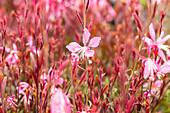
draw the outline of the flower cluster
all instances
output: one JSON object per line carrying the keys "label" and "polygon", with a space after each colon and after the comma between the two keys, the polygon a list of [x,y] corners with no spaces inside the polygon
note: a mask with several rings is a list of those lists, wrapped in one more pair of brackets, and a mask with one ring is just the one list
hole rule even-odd
{"label": "flower cluster", "polygon": [[26,112],[39,113],[116,113],[123,113],[144,112],[148,113],[157,112],[169,112],[169,105],[168,101],[169,93],[170,54],[170,39],[168,21],[169,23],[169,1],[167,0],[76,0],[0,0],[0,78],[0,113]]}

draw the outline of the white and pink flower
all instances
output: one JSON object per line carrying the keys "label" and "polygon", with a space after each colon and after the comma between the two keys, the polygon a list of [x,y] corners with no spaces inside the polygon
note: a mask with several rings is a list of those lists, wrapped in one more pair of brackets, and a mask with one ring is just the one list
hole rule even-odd
{"label": "white and pink flower", "polygon": [[97,47],[99,45],[101,38],[99,37],[95,37],[91,39],[88,46],[86,46],[87,43],[90,37],[90,34],[87,28],[84,29],[83,38],[83,42],[84,46],[83,47],[78,44],[79,43],[73,42],[72,42],[68,45],[66,47],[69,51],[73,53],[77,53],[81,55],[79,56],[83,58],[85,57],[83,56],[90,57],[94,56],[94,50],[91,50],[88,48],[93,47]]}
{"label": "white and pink flower", "polygon": [[15,95],[13,95],[11,96],[6,98],[6,101],[8,104],[7,108],[9,109],[11,106],[15,112],[16,108],[17,107],[18,107],[15,102]]}
{"label": "white and pink flower", "polygon": [[163,65],[160,66],[157,74],[157,76],[160,80],[160,77],[163,77],[165,75],[163,74],[170,73],[170,60],[166,61],[165,61]]}
{"label": "white and pink flower", "polygon": [[[164,43],[168,40],[170,39],[170,35],[167,35],[167,36],[163,38],[164,32],[163,30],[160,35],[157,39],[156,41],[156,34],[153,27],[153,26],[152,22],[149,27],[149,32],[151,39],[147,37],[143,37],[143,39],[147,44],[149,47],[153,48],[153,52],[156,54],[157,54],[161,57],[163,61],[166,61],[166,58],[162,50],[166,51],[167,55],[170,56],[170,52],[168,48],[170,47],[167,45],[163,45],[163,43]],[[158,52],[156,51],[158,48]]]}

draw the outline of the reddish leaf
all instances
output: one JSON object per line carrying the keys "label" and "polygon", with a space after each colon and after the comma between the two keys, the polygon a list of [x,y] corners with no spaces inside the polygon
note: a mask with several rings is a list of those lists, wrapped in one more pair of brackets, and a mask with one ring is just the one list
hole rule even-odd
{"label": "reddish leaf", "polygon": [[137,25],[140,30],[142,31],[142,26],[138,16],[135,14],[134,15],[136,22]]}
{"label": "reddish leaf", "polygon": [[60,75],[63,70],[70,62],[71,61],[67,60],[63,62],[58,68],[56,74],[60,76]]}
{"label": "reddish leaf", "polygon": [[106,85],[102,90],[101,96],[102,96],[104,92],[105,92],[108,87],[108,85]]}
{"label": "reddish leaf", "polygon": [[86,13],[89,5],[89,0],[87,0],[86,9]]}
{"label": "reddish leaf", "polygon": [[0,87],[1,89],[2,77],[3,75],[1,73],[0,78]]}
{"label": "reddish leaf", "polygon": [[119,100],[116,96],[115,103],[115,112],[117,113],[119,110]]}
{"label": "reddish leaf", "polygon": [[4,77],[1,87],[1,96],[2,106],[3,111],[4,109],[4,94],[7,80],[7,77]]}
{"label": "reddish leaf", "polygon": [[78,12],[76,10],[76,14],[81,24],[83,25],[82,19],[81,18]]}
{"label": "reddish leaf", "polygon": [[100,86],[100,82],[98,76],[98,75],[96,75],[96,79]]}
{"label": "reddish leaf", "polygon": [[152,19],[155,17],[157,5],[157,0],[154,5],[154,11],[153,9]]}
{"label": "reddish leaf", "polygon": [[37,81],[36,73],[35,72],[32,68],[33,67],[28,66],[29,70],[30,68],[31,74],[36,84],[36,86],[38,86]]}
{"label": "reddish leaf", "polygon": [[150,113],[150,107],[147,107],[145,113]]}
{"label": "reddish leaf", "polygon": [[80,80],[78,84],[78,86],[81,84],[84,79],[86,75],[87,71],[85,71],[80,79]]}

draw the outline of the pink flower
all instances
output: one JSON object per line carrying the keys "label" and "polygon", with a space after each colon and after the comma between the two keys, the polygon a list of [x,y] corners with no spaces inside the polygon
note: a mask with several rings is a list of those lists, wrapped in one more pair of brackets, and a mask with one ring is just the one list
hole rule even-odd
{"label": "pink flower", "polygon": [[[16,44],[14,42],[13,44],[13,50],[9,49],[11,48],[6,48],[5,46],[5,51],[9,53],[5,59],[5,61],[9,63],[10,64],[14,65],[15,64],[19,61],[18,53]],[[0,50],[3,50],[3,47],[0,47]]]}
{"label": "pink flower", "polygon": [[29,47],[33,46],[33,43],[32,36],[29,36],[28,41],[29,42],[25,44],[27,45],[31,46]]}
{"label": "pink flower", "polygon": [[145,88],[149,87],[148,86],[148,83],[144,83],[143,86]]}
{"label": "pink flower", "polygon": [[157,80],[154,84],[154,86],[152,87],[156,88],[160,88],[163,82],[162,80]]}
{"label": "pink flower", "polygon": [[[11,50],[10,48],[5,47],[5,51],[9,53]],[[3,50],[3,47],[0,47],[0,50]]]}
{"label": "pink flower", "polygon": [[145,79],[149,77],[151,81],[154,81],[155,79],[154,72],[157,72],[159,68],[159,66],[155,61],[155,60],[150,58],[150,49],[148,46],[148,58],[146,58],[143,56],[141,56],[135,49],[136,54],[142,59],[142,64],[144,68],[144,70],[143,75]]}
{"label": "pink flower", "polygon": [[156,95],[160,93],[160,89],[163,82],[162,80],[159,80],[155,81],[155,82],[151,89],[151,93],[152,95]]}
{"label": "pink flower", "polygon": [[170,73],[170,60],[166,61],[165,61],[163,65],[160,67],[159,71],[163,73]]}
{"label": "pink flower", "polygon": [[[19,85],[20,83],[19,88],[20,89],[17,88],[18,91],[19,89],[19,94],[24,96],[23,97],[21,100],[22,101],[23,100],[28,103],[30,103],[29,99],[32,99],[33,89],[28,83],[24,82],[20,82]],[[26,93],[26,89],[27,90],[29,91],[29,95],[27,97]]]}
{"label": "pink flower", "polygon": [[150,90],[146,90],[146,92],[144,92],[143,96],[147,98],[150,98],[151,96],[150,92],[148,91]]}
{"label": "pink flower", "polygon": [[64,79],[60,77],[59,79],[59,74],[58,76],[56,70],[53,70],[52,67],[51,67],[48,72],[48,75],[46,77],[48,81],[53,80],[54,80],[56,85],[56,82],[58,86],[59,85],[63,83]]}
{"label": "pink flower", "polygon": [[26,89],[30,89],[31,87],[28,83],[24,82],[20,82],[19,85],[20,83],[19,88],[19,94],[25,95],[25,91]]}
{"label": "pink flower", "polygon": [[58,88],[53,94],[50,101],[50,109],[51,113],[71,113],[71,106],[72,106],[69,99],[65,94],[62,89]]}
{"label": "pink flower", "polygon": [[70,52],[75,53],[77,52],[80,53],[80,57],[84,58],[84,56],[88,57],[92,57],[94,54],[94,50],[90,50],[89,47],[97,47],[99,45],[101,38],[99,37],[95,37],[91,39],[88,46],[86,46],[87,43],[90,37],[90,34],[87,28],[84,29],[83,37],[83,41],[84,47],[80,46],[78,43],[74,42],[73,42],[66,46],[66,47]]}
{"label": "pink flower", "polygon": [[5,59],[5,62],[6,60],[9,64],[13,64],[13,65],[17,63],[19,60],[17,51],[12,50]]}
{"label": "pink flower", "polygon": [[170,73],[170,60],[166,61],[165,61],[163,65],[161,65],[158,71],[157,76],[160,80],[161,75],[162,76],[164,76],[164,74],[169,73]]}
{"label": "pink flower", "polygon": [[[29,36],[28,43],[25,44],[28,46],[30,46],[31,51],[35,54],[36,54],[36,48],[37,47],[33,46],[33,41],[32,36]],[[37,51],[38,57],[40,53],[40,50],[38,48]]]}
{"label": "pink flower", "polygon": [[[56,74],[56,71],[52,69],[52,67],[49,70],[48,74],[44,73],[40,76],[40,78],[43,81],[41,82],[44,86],[47,86],[48,82],[50,82],[50,80],[54,80],[55,81],[55,84],[54,85],[57,83],[57,85],[59,85],[63,83],[64,79],[62,78],[61,77],[59,78],[59,76]],[[59,78],[59,79],[58,79]]]}
{"label": "pink flower", "polygon": [[[166,58],[162,50],[166,51],[169,56],[170,54],[170,52],[168,48],[170,47],[167,45],[163,45],[163,43],[165,43],[169,38],[170,40],[170,35],[167,35],[167,36],[163,38],[164,32],[163,30],[157,40],[155,40],[156,36],[153,26],[152,22],[149,27],[149,33],[151,37],[151,39],[147,37],[143,37],[143,39],[147,44],[149,47],[153,48],[154,53],[156,54],[160,54],[159,55],[165,62]],[[157,53],[156,49],[158,48],[158,53]]]}
{"label": "pink flower", "polygon": [[18,107],[15,102],[15,95],[11,95],[13,96],[6,98],[6,100],[8,104],[7,108],[9,109],[12,105],[13,110],[15,111],[16,110],[15,107]]}
{"label": "pink flower", "polygon": [[151,92],[150,94],[149,90],[146,90],[147,89],[148,87],[148,83],[144,83],[143,85],[144,89],[145,90],[147,91],[144,93],[144,96],[148,98],[151,97],[151,94],[154,95],[156,95],[160,93],[160,89],[163,82],[162,80],[158,80],[152,83]]}
{"label": "pink flower", "polygon": [[149,77],[150,75],[150,80],[153,81],[155,80],[154,73],[155,72],[157,72],[158,68],[158,64],[156,64],[156,63],[153,59],[149,58],[145,58],[147,59],[143,59],[142,61],[144,68],[144,77],[145,79]]}

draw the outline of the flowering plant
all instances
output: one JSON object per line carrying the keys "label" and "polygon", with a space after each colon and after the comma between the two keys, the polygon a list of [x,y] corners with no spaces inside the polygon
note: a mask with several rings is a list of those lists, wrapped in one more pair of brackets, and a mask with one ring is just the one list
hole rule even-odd
{"label": "flowering plant", "polygon": [[0,91],[0,113],[26,112],[41,113],[121,113],[144,112],[148,113],[157,112],[170,112],[168,100],[169,98],[169,87],[170,81],[169,77],[170,71],[170,36],[168,22],[170,1],[166,0],[77,0],[0,0]]}

